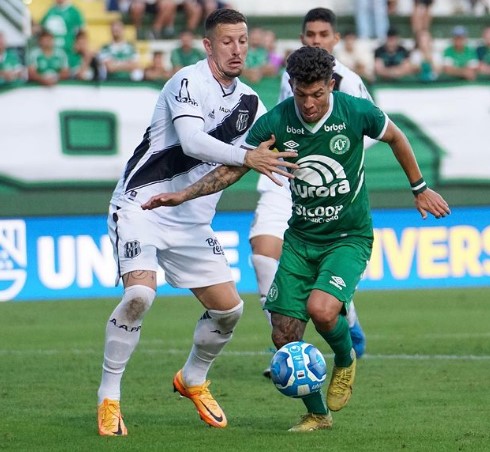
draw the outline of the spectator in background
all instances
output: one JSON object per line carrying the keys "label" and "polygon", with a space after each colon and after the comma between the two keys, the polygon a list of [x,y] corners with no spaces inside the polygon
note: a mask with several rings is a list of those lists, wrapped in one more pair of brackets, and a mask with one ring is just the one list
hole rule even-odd
{"label": "spectator in background", "polygon": [[374,65],[375,75],[378,79],[390,80],[390,81],[402,79],[412,74],[412,66],[409,59],[410,55],[409,51],[400,43],[400,37],[396,28],[390,26],[385,43],[379,47],[375,49],[375,61]]}
{"label": "spectator in background", "polygon": [[195,32],[200,24],[202,17],[202,8],[197,0],[131,0],[129,7],[129,14],[133,23],[137,28],[139,37],[143,34],[142,28],[144,23],[145,15],[151,17],[152,22],[151,29],[147,36],[149,39],[173,38],[175,34],[175,22],[178,11],[182,10],[186,16],[185,25],[186,29]]}
{"label": "spectator in background", "polygon": [[432,22],[432,8],[433,0],[414,0],[413,8],[411,16],[411,28],[413,36],[416,36],[419,31],[425,30],[429,30]]}
{"label": "spectator in background", "polygon": [[482,33],[482,37],[483,43],[476,48],[477,57],[479,62],[478,70],[478,74],[484,76],[490,76],[490,25],[484,28]]}
{"label": "spectator in background", "polygon": [[201,59],[205,58],[205,54],[203,50],[194,47],[194,35],[192,31],[185,30],[180,33],[180,45],[171,51],[170,58],[173,73],[175,73],[182,68],[196,63]]}
{"label": "spectator in background", "polygon": [[145,68],[144,73],[144,80],[151,81],[164,82],[169,79],[172,75],[172,71],[168,69],[165,65],[164,58],[164,53],[161,51],[155,51],[152,55],[152,60],[150,64]]}
{"label": "spectator in background", "polygon": [[41,27],[51,32],[54,37],[54,46],[63,49],[67,56],[72,52],[76,36],[79,30],[85,27],[85,20],[79,9],[72,5],[70,0],[55,0],[53,5],[42,18],[40,23]]}
{"label": "spectator in background", "polygon": [[68,79],[70,75],[67,56],[63,49],[56,47],[54,36],[47,30],[42,30],[38,37],[38,47],[31,50],[28,59],[28,77],[29,81],[37,82],[45,86],[51,86],[55,85],[61,80]]}
{"label": "spectator in background", "polygon": [[204,20],[214,11],[218,9],[225,8],[231,9],[233,7],[230,3],[222,1],[212,0],[197,0],[200,5],[201,5],[203,18]]}
{"label": "spectator in background", "polygon": [[257,27],[256,28],[252,28],[249,34],[249,44],[248,51],[245,63],[245,67],[242,74],[247,79],[252,83],[258,83],[264,77],[264,69],[268,63],[268,52],[264,45],[264,29]]}
{"label": "spectator in background", "polygon": [[365,80],[369,81],[373,81],[373,61],[372,54],[365,49],[360,47],[356,33],[352,30],[348,30],[342,35],[343,46],[336,47],[334,52],[337,59],[343,62],[343,64],[356,73]]}
{"label": "spectator in background", "polygon": [[452,33],[452,44],[445,49],[443,55],[443,73],[451,77],[468,80],[475,80],[479,63],[475,49],[467,44],[467,31],[464,26],[458,25],[453,28]]}
{"label": "spectator in background", "polygon": [[[158,39],[163,36],[172,36],[174,32],[174,24],[176,5],[174,0],[131,0],[129,6],[128,11],[131,21],[136,27],[138,37],[153,39]],[[146,36],[144,36],[143,29],[144,20],[146,16],[151,17],[151,29]]]}
{"label": "spectator in background", "polygon": [[265,67],[263,72],[265,76],[274,76],[278,75],[280,71],[284,64],[284,57],[277,51],[276,46],[276,34],[271,30],[263,30],[263,47],[267,50],[268,54],[268,61]]}
{"label": "spectator in background", "polygon": [[442,64],[442,56],[433,49],[433,39],[429,30],[419,30],[415,37],[415,46],[410,55],[410,59],[412,66],[413,72],[422,82],[428,82],[436,80],[441,72]]}
{"label": "spectator in background", "polygon": [[112,42],[103,46],[98,57],[106,72],[106,78],[109,80],[129,80],[138,81],[143,78],[143,72],[139,66],[139,58],[136,50],[133,44],[128,42],[124,36],[124,26],[123,21],[117,20],[111,23]]}
{"label": "spectator in background", "polygon": [[466,0],[468,4],[469,9],[472,14],[478,16],[482,16],[490,14],[490,4],[489,0]]}
{"label": "spectator in background", "polygon": [[84,30],[80,30],[77,34],[75,39],[73,51],[68,56],[68,60],[71,78],[79,80],[89,81],[101,79],[101,70],[97,56],[89,47],[88,33]]}
{"label": "spectator in background", "polygon": [[355,0],[355,19],[357,30],[357,34],[360,39],[374,39],[385,40],[389,22],[387,4],[387,0]]}
{"label": "spectator in background", "polygon": [[387,0],[387,12],[389,16],[392,15],[396,15],[398,12],[398,0]]}
{"label": "spectator in background", "polygon": [[25,69],[20,60],[18,53],[13,49],[7,48],[7,43],[4,32],[0,31],[0,87],[8,85],[18,84],[25,81]]}

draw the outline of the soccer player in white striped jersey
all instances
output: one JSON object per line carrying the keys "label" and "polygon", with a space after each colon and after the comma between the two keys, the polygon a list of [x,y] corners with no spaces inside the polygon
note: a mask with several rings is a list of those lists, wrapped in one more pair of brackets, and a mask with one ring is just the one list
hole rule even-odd
{"label": "soccer player in white striped jersey", "polygon": [[143,318],[156,297],[156,276],[159,265],[164,269],[167,282],[174,287],[189,288],[205,309],[194,330],[194,343],[186,362],[173,379],[174,390],[193,402],[202,420],[211,426],[221,428],[227,425],[226,415],[209,391],[208,370],[225,345],[229,342],[243,309],[243,303],[237,291],[223,251],[210,225],[220,194],[214,194],[177,207],[143,211],[140,205],[156,193],[182,190],[221,164],[252,168],[275,179],[273,174],[286,175],[285,167],[298,167],[279,160],[279,154],[269,150],[267,143],[250,152],[241,147],[251,126],[266,110],[255,92],[237,78],[243,69],[248,43],[246,18],[240,13],[230,9],[220,9],[209,15],[205,25],[206,33],[203,42],[207,58],[194,65],[183,68],[168,81],[159,95],[150,125],[126,166],[111,199],[108,221],[109,231],[119,269],[117,280],[122,277],[124,293],[121,301],[110,316],[106,328],[102,378],[98,393],[98,434],[105,436],[121,436],[127,434],[120,407],[121,379],[127,363],[139,340]]}
{"label": "soccer player in white striped jersey", "polygon": [[[292,209],[291,196],[287,180],[282,187],[273,183],[266,177],[260,176],[257,188],[260,196],[249,236],[252,252],[252,261],[258,284],[261,305],[265,304],[266,297],[276,271],[282,248],[283,238]],[[336,16],[330,9],[318,7],[311,10],[304,16],[302,32],[300,38],[303,45],[323,48],[333,54],[333,49],[340,39],[340,35],[336,30]],[[336,59],[334,73],[335,89],[357,97],[372,99],[361,78],[355,73]],[[361,357],[365,350],[365,336],[358,319],[354,304],[351,303],[347,318],[353,343],[357,356]],[[284,72],[282,77],[278,104],[293,95],[287,72]],[[375,141],[366,137],[365,146],[371,145]],[[265,377],[270,377],[270,369],[266,368],[263,373]],[[268,311],[264,311],[267,318],[270,323],[270,315]]]}

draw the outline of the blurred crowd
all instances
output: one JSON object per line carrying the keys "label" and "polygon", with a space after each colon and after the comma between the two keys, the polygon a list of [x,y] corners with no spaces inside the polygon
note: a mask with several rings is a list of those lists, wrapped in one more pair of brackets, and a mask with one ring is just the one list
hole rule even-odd
{"label": "blurred crowd", "polygon": [[[153,81],[164,82],[180,69],[205,57],[200,38],[203,21],[212,10],[233,6],[225,2],[210,0],[107,0],[107,10],[120,12],[123,19],[114,20],[110,25],[111,40],[97,49],[91,48],[85,20],[82,13],[68,0],[52,0],[52,4],[40,21],[32,26],[33,33],[27,46],[21,49],[10,47],[5,33],[0,28],[0,86],[32,82],[47,86],[54,85],[62,80],[102,81],[109,80]],[[427,82],[444,79],[472,80],[490,77],[490,22],[483,20],[480,39],[470,41],[467,28],[460,24],[449,30],[442,47],[436,45],[431,32],[433,0],[414,0],[410,24],[412,36],[402,38],[396,28],[390,25],[390,16],[396,14],[397,0],[355,0],[355,29],[343,30],[335,56],[344,64],[356,72],[368,83],[381,81],[412,80]],[[276,77],[283,71],[288,53],[295,48],[279,48],[276,36],[272,30],[256,27],[249,30],[249,49],[243,76],[249,83],[258,83],[265,77]],[[170,51],[154,50],[149,58],[143,58],[134,43],[127,40],[125,30],[127,23],[136,28],[137,38],[151,41],[171,39],[175,46]],[[467,0],[472,8],[482,6],[488,8],[487,0]],[[175,20],[180,13],[185,27],[176,34]]]}

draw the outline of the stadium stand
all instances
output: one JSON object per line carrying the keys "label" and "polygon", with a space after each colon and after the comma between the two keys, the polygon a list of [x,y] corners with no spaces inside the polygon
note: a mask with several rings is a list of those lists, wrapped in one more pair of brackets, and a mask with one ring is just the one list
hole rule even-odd
{"label": "stadium stand", "polygon": [[[114,184],[92,184],[89,188],[85,185],[68,184],[35,186],[25,185],[0,174],[0,201],[3,207],[3,215],[13,214],[21,210],[32,214],[46,212],[53,213],[71,203],[59,202],[60,195],[76,200],[70,213],[105,212],[108,197]],[[340,31],[356,28],[352,12],[354,1],[334,0],[323,2],[316,0],[281,0],[281,8],[277,8],[277,3],[260,0],[232,0],[233,6],[248,16],[250,28],[257,26],[274,31],[278,39],[277,48],[279,52],[297,48],[302,17],[307,9],[323,4],[335,10],[338,15]],[[442,2],[434,2],[432,32],[436,49],[441,52],[449,40],[452,28],[456,25],[464,25],[473,42],[479,40],[484,24],[488,24],[489,16],[476,15],[462,6],[468,3],[464,0],[449,0]],[[400,204],[397,194],[403,177],[392,171],[393,158],[382,149],[373,148],[367,157],[366,162],[370,169],[371,178],[369,185],[373,193],[373,206],[387,206]],[[98,50],[100,46],[110,40],[110,23],[116,18],[121,17],[121,13],[106,10],[106,0],[71,0],[84,14],[93,50]],[[436,144],[407,118],[399,118],[405,129],[416,144],[419,160],[429,181],[437,185],[437,168],[440,163],[441,153]],[[244,209],[253,209],[256,199],[256,174],[249,173],[234,187],[225,193],[220,208],[232,210],[238,205]],[[136,30],[126,21],[125,33],[128,40],[134,42],[145,66],[154,51],[163,51],[167,58],[176,44],[177,40],[136,40]],[[488,200],[489,187],[486,179],[478,186],[465,187],[465,192],[457,185],[443,187],[446,195],[450,194],[452,201],[482,203]],[[406,46],[412,48],[413,44],[410,27],[410,16],[413,0],[397,0],[397,14],[390,16],[390,20],[398,29]],[[255,87],[269,108],[277,102],[278,78],[265,78]],[[39,21],[53,1],[47,0],[25,0],[34,21]],[[24,3],[20,0],[0,0],[0,21],[6,21],[7,11],[11,11],[12,4]],[[367,48],[373,49],[377,44],[374,40],[367,43]],[[401,204],[412,204],[409,196]],[[195,45],[200,45],[202,39],[196,38]],[[23,21],[18,19],[18,27],[23,27]],[[63,193],[58,189],[63,185]],[[22,193],[22,203],[18,200]],[[125,142],[124,146],[133,146]]]}
{"label": "stadium stand", "polygon": [[[72,4],[76,6],[82,13],[86,21],[86,26],[92,48],[98,49],[104,44],[111,40],[110,23],[121,16],[120,12],[111,11],[107,11],[104,0],[72,0]],[[34,0],[28,4],[29,10],[33,21],[37,23],[41,20],[47,9],[51,6],[51,2],[45,1],[38,1]],[[132,41],[136,41],[136,33],[134,27],[130,25],[125,25],[125,35],[127,40]]]}

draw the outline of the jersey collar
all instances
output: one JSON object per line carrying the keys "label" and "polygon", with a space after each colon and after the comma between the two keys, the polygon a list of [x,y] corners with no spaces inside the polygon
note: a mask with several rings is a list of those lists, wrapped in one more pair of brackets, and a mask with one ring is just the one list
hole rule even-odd
{"label": "jersey collar", "polygon": [[334,97],[332,93],[330,93],[329,98],[329,108],[322,118],[317,122],[313,124],[306,123],[303,119],[299,110],[295,102],[294,103],[295,112],[297,117],[302,124],[309,132],[314,134],[320,129],[331,114],[333,110],[334,101]]}

